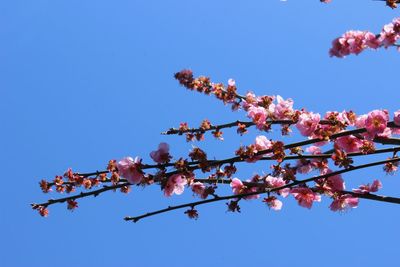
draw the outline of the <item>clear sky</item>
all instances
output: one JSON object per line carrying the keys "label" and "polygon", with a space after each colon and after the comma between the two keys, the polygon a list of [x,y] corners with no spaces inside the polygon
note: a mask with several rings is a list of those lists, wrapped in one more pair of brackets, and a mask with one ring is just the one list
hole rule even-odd
{"label": "clear sky", "polygon": [[[329,58],[328,51],[332,40],[347,30],[358,29],[379,32],[382,26],[392,20],[398,12],[385,7],[383,2],[364,0],[335,0],[327,6],[316,0],[256,0],[250,1],[180,0],[160,1],[148,0],[26,1],[0,1],[0,115],[2,126],[0,142],[2,170],[0,230],[0,265],[5,267],[24,266],[172,266],[333,266],[395,266],[398,262],[399,241],[398,224],[400,217],[399,206],[362,200],[359,207],[346,213],[333,213],[328,208],[330,201],[325,198],[311,210],[299,207],[293,199],[287,200],[281,212],[270,211],[258,200],[242,204],[242,214],[227,213],[225,203],[199,207],[200,217],[197,221],[190,220],[179,211],[148,218],[135,224],[125,222],[121,218],[192,200],[190,191],[180,197],[164,198],[159,188],[136,188],[128,195],[108,193],[80,201],[78,209],[71,213],[62,205],[50,206],[50,215],[46,220],[30,209],[29,203],[42,201],[58,195],[43,195],[37,185],[41,178],[51,179],[69,167],[82,172],[104,169],[108,160],[139,155],[149,162],[149,153],[161,142],[170,142],[172,154],[177,157],[187,154],[192,145],[180,137],[159,135],[162,131],[183,121],[195,126],[206,117],[216,124],[245,118],[243,113],[234,113],[213,98],[186,91],[173,79],[173,73],[187,67],[199,75],[210,75],[214,81],[226,82],[230,78],[235,78],[241,94],[253,89],[257,94],[280,95],[293,98],[297,107],[323,113],[329,110],[352,109],[360,114],[379,108],[385,108],[392,112],[400,108],[398,78],[400,54],[393,49],[367,52],[344,59]],[[386,176],[379,167],[344,175],[349,188],[380,178],[383,183],[382,193],[398,196],[399,176]],[[208,142],[199,145],[208,151],[210,157],[229,157],[241,143],[248,144],[258,133],[254,131],[248,136],[240,137],[227,131],[224,142],[218,142],[207,136]],[[240,173],[242,180],[256,172],[268,169],[268,165],[261,164],[243,168]]]}

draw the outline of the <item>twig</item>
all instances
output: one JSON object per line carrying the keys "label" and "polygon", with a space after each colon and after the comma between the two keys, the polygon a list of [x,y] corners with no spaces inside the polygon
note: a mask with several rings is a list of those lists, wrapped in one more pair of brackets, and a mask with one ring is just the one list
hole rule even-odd
{"label": "twig", "polygon": [[[376,162],[355,166],[351,168],[341,170],[323,175],[318,176],[310,178],[304,180],[294,181],[290,183],[280,187],[272,188],[265,188],[265,184],[255,183],[247,183],[251,186],[256,186],[262,188],[262,190],[256,192],[252,192],[240,194],[221,197],[217,197],[210,199],[189,203],[176,206],[170,206],[164,209],[152,212],[147,213],[139,216],[133,217],[128,216],[124,218],[127,221],[131,221],[136,222],[143,218],[166,212],[187,207],[193,207],[204,204],[225,200],[236,198],[240,199],[249,196],[274,192],[279,191],[286,188],[290,188],[297,185],[306,183],[314,181],[319,179],[323,179],[340,174],[356,170],[370,167],[380,165],[387,163],[391,163],[400,161],[400,158],[393,159]],[[393,203],[400,204],[400,198],[390,198],[382,196],[374,195],[371,197],[372,194],[356,194],[361,198],[365,198],[373,200],[377,200],[379,197],[379,201],[388,202]],[[368,195],[368,197],[364,196]]]}

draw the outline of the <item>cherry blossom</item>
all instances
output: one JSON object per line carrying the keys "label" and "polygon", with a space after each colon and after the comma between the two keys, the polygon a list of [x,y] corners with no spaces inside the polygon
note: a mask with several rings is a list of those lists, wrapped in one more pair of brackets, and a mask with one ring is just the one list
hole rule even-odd
{"label": "cherry blossom", "polygon": [[314,192],[309,188],[302,187],[298,187],[290,190],[290,194],[292,194],[298,202],[299,205],[306,208],[311,209],[313,202],[320,202],[322,197],[318,194]]}
{"label": "cherry blossom", "polygon": [[303,112],[299,117],[296,126],[297,128],[303,136],[311,136],[318,126],[320,121],[320,114],[315,114],[311,112]]}
{"label": "cherry blossom", "polygon": [[368,113],[367,118],[365,121],[365,127],[367,130],[370,136],[373,137],[377,134],[383,133],[385,131],[387,124],[389,120],[388,112],[385,110],[375,110]]}
{"label": "cherry blossom", "polygon": [[372,184],[360,185],[358,189],[353,189],[354,194],[355,193],[362,194],[366,194],[372,192],[376,192],[380,189],[382,188],[382,183],[378,180],[374,180]]}
{"label": "cherry blossom", "polygon": [[258,129],[262,130],[264,126],[265,122],[267,118],[267,112],[264,107],[259,107],[251,106],[248,110],[248,117],[252,119],[255,124],[256,124]]}
{"label": "cherry blossom", "polygon": [[334,201],[331,203],[330,208],[333,211],[343,211],[347,210],[351,208],[357,208],[358,206],[359,200],[357,197],[353,197],[353,196],[349,194],[345,194],[343,195],[339,195],[334,197]]}
{"label": "cherry blossom", "polygon": [[287,119],[291,117],[294,111],[293,110],[293,100],[291,99],[284,100],[280,95],[276,95],[277,103],[274,107],[273,110],[274,117],[278,119]]}
{"label": "cherry blossom", "polygon": [[353,135],[347,135],[349,136],[345,136],[337,138],[335,142],[338,147],[346,152],[358,152],[363,144],[362,140],[361,140]]}
{"label": "cherry blossom", "polygon": [[[400,126],[400,109],[394,112],[393,122],[389,122],[388,110],[374,110],[366,114],[357,116],[353,111],[327,111],[322,119],[319,113],[308,112],[303,108],[299,110],[293,108],[294,103],[292,99],[284,99],[280,96],[256,95],[252,93],[243,96],[236,93],[236,82],[232,79],[228,80],[228,84],[214,83],[208,77],[202,76],[195,78],[190,70],[184,70],[176,74],[178,81],[189,90],[194,90],[209,95],[213,94],[225,104],[232,103],[232,107],[241,107],[251,119],[246,121],[239,120],[221,124],[212,124],[207,118],[202,121],[199,128],[190,128],[187,123],[181,123],[178,128],[170,128],[165,134],[187,135],[185,139],[201,141],[208,132],[220,139],[222,133],[221,129],[233,128],[237,127],[237,133],[241,135],[250,131],[252,127],[262,131],[264,135],[258,135],[253,143],[231,152],[237,155],[217,158],[197,146],[193,146],[189,152],[172,162],[168,143],[160,143],[157,150],[150,152],[150,158],[158,164],[143,164],[140,158],[125,157],[119,161],[109,160],[105,170],[88,173],[77,173],[69,169],[62,175],[56,175],[54,179],[40,181],[39,186],[45,194],[53,190],[59,193],[70,194],[80,187],[83,192],[37,204],[31,206],[42,216],[48,216],[48,206],[58,203],[67,203],[67,209],[73,210],[79,207],[77,199],[89,196],[95,196],[110,190],[127,193],[137,185],[141,187],[160,186],[166,197],[183,194],[186,185],[191,188],[192,194],[202,199],[188,203],[173,206],[139,216],[124,218],[135,222],[145,217],[184,207],[190,208],[184,213],[195,220],[199,217],[195,206],[227,199],[228,211],[240,212],[240,201],[254,199],[265,196],[262,201],[272,210],[281,210],[283,203],[277,196],[285,198],[291,193],[300,206],[310,209],[315,202],[320,202],[322,196],[333,199],[329,208],[333,211],[343,211],[357,207],[360,198],[400,204],[400,198],[390,197],[390,201],[386,197],[375,194],[382,186],[380,180],[375,180],[370,184],[364,184],[350,192],[345,191],[344,173],[374,166],[383,166],[385,173],[392,174],[398,169],[400,160],[395,153],[400,151],[397,138],[391,138],[392,134],[400,133],[396,126]],[[354,32],[343,44],[342,48],[350,53],[358,53],[357,49],[374,48],[374,38],[368,33]],[[265,175],[254,175],[249,179],[232,178],[237,172],[240,165],[255,162],[262,159],[259,164],[267,167],[264,171]],[[271,133],[276,125],[281,125],[280,135],[287,135],[295,124],[302,136],[307,137],[300,141],[290,142],[285,139],[279,140],[276,133]],[[383,153],[390,153],[390,157],[385,160],[372,161],[367,164],[359,164],[358,159],[370,154],[377,156]],[[228,184],[233,192],[228,195],[216,191]],[[391,30],[397,33],[400,24],[400,20],[392,23]],[[318,175],[311,175],[307,178],[300,177],[315,170]],[[382,148],[387,144],[396,146]],[[268,160],[273,162],[267,165]]]}
{"label": "cherry blossom", "polygon": [[187,181],[183,175],[179,174],[175,174],[171,176],[170,176],[164,188],[164,195],[168,197],[172,196],[173,194],[180,195],[184,192],[184,187],[187,183]]}
{"label": "cherry blossom", "polygon": [[274,196],[269,196],[271,197],[265,198],[264,197],[263,202],[267,204],[269,208],[274,210],[277,211],[281,210],[283,203]]}
{"label": "cherry blossom", "polygon": [[171,158],[170,154],[169,153],[169,145],[166,143],[160,143],[158,147],[158,150],[150,152],[150,156],[155,162],[160,164],[168,162]]}
{"label": "cherry blossom", "polygon": [[197,195],[202,198],[206,198],[206,196],[205,191],[206,187],[203,183],[199,182],[194,182],[196,183],[191,184],[191,188],[193,192]]}
{"label": "cherry blossom", "polygon": [[395,112],[394,113],[394,121],[395,125],[400,126],[400,110],[399,110]]}
{"label": "cherry blossom", "polygon": [[136,184],[140,183],[143,177],[143,175],[139,167],[141,163],[140,157],[136,157],[134,161],[131,157],[126,157],[118,162],[117,166],[119,175],[124,178],[125,178],[132,184]]}

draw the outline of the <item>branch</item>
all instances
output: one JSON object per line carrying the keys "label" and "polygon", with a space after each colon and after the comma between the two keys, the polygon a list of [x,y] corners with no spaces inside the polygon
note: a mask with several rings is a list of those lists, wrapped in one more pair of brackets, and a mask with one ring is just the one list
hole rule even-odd
{"label": "branch", "polygon": [[[326,159],[332,157],[332,153],[323,153],[325,154],[307,155],[302,155],[284,156],[283,161],[303,159]],[[354,152],[346,154],[349,157],[354,157],[370,155],[394,152],[400,151],[400,145],[399,147],[395,147],[382,149],[378,149],[373,152],[368,154],[364,154],[361,152]],[[95,171],[97,172],[85,173],[74,173],[74,175],[85,177],[89,177],[94,175],[98,176],[100,174],[104,174],[111,173],[108,171]],[[213,166],[225,164],[227,159],[222,160],[209,160],[205,162]],[[168,164],[156,165],[144,165],[143,169],[159,167],[165,167],[174,166],[173,162]],[[258,160],[276,160],[272,157],[263,157]],[[64,181],[63,185],[71,184],[72,186],[77,184],[74,182]],[[166,173],[167,177],[172,175],[178,173],[178,171]],[[190,165],[196,165],[201,162],[196,161],[187,163]],[[112,182],[111,179],[106,179],[101,183],[107,183]],[[127,182],[127,180],[123,178],[120,178],[120,182]],[[56,184],[53,182],[49,182],[48,185],[53,186]],[[399,142],[400,139],[392,139],[393,142]],[[243,159],[241,162],[245,160]]]}
{"label": "branch", "polygon": [[117,189],[126,186],[130,185],[130,183],[122,183],[115,185],[111,186],[103,185],[103,188],[96,190],[88,192],[82,192],[79,194],[57,199],[50,199],[46,202],[37,204],[38,203],[32,203],[31,205],[33,209],[37,209],[39,207],[45,207],[58,203],[63,203],[69,200],[74,200],[82,198],[89,196],[93,196],[96,197],[100,194],[104,192]]}
{"label": "branch", "polygon": [[[176,128],[170,128],[170,129],[166,131],[161,133],[161,134],[166,135],[178,134],[189,133],[204,133],[208,131],[217,130],[238,126],[239,123],[244,125],[247,127],[253,126],[257,125],[254,122],[250,121],[243,121],[237,120],[237,121],[229,123],[217,125],[211,125],[210,128],[206,129],[199,127],[201,128],[189,128],[185,130],[181,130]],[[297,121],[289,120],[267,120],[266,123],[274,125],[275,124],[287,124],[291,125],[297,123]],[[321,120],[320,123],[321,125],[326,124],[334,124],[334,123],[328,120]]]}
{"label": "branch", "polygon": [[[349,169],[340,170],[338,171],[314,177],[299,181],[293,181],[293,182],[280,187],[272,188],[265,188],[265,184],[255,183],[246,183],[252,186],[257,186],[263,189],[259,191],[221,197],[215,197],[211,199],[188,203],[176,206],[170,206],[164,209],[152,212],[147,213],[139,216],[133,217],[127,216],[123,220],[136,222],[143,218],[174,210],[183,208],[188,207],[194,207],[196,206],[214,202],[236,198],[239,199],[249,196],[268,193],[275,192],[279,191],[286,188],[290,188],[297,185],[306,183],[314,181],[319,179],[323,179],[340,174],[356,170],[370,167],[380,165],[387,163],[391,163],[400,161],[400,158],[392,159],[355,166]],[[400,204],[400,198],[387,197],[370,194],[358,194],[351,192],[352,195],[356,194],[358,197],[367,199],[376,200],[393,203]]]}

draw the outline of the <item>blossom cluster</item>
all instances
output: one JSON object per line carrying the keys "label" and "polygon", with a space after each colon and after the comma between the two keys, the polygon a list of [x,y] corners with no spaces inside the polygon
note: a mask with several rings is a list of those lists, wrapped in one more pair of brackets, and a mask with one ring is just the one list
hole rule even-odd
{"label": "blossom cluster", "polygon": [[387,48],[391,46],[396,46],[399,48],[396,43],[400,37],[400,18],[396,18],[390,23],[385,25],[379,34],[375,34],[371,32],[367,31],[361,31],[355,30],[348,31],[341,36],[335,39],[332,43],[332,47],[329,51],[330,56],[342,58],[348,55],[353,54],[357,55],[363,51],[368,48],[372,49],[376,49],[382,47]]}
{"label": "blossom cluster", "polygon": [[[83,192],[58,199],[52,199],[42,204],[31,204],[45,218],[49,213],[48,206],[57,203],[66,203],[69,210],[75,210],[78,206],[78,199],[88,196],[96,196],[106,191],[119,189],[122,193],[129,193],[132,186],[150,186],[159,185],[165,198],[183,194],[188,188],[200,201],[178,206],[190,208],[184,212],[189,218],[196,219],[200,216],[195,206],[215,201],[227,200],[228,211],[240,212],[240,200],[258,200],[263,195],[268,194],[261,200],[271,209],[277,211],[283,208],[283,199],[292,196],[300,206],[309,209],[324,196],[331,199],[330,210],[335,211],[345,211],[358,206],[360,198],[369,197],[383,187],[379,180],[375,180],[370,184],[364,184],[350,191],[346,191],[345,181],[342,174],[359,168],[354,166],[354,157],[389,152],[394,155],[385,161],[368,164],[362,167],[383,165],[386,173],[393,174],[398,168],[400,160],[396,155],[400,147],[379,150],[377,144],[400,143],[391,136],[400,134],[400,110],[390,114],[386,109],[378,109],[359,115],[352,111],[328,111],[324,115],[304,109],[295,109],[293,99],[278,96],[257,96],[252,91],[243,96],[237,94],[235,81],[230,79],[226,85],[212,83],[210,79],[202,76],[195,79],[191,70],[184,70],[175,74],[175,78],[186,88],[207,94],[212,94],[225,103],[231,103],[235,110],[242,110],[251,121],[227,123],[222,125],[214,125],[207,119],[202,121],[199,128],[189,128],[187,123],[182,123],[178,129],[171,128],[167,133],[180,135],[186,133],[186,141],[203,140],[205,133],[210,131],[217,138],[223,141],[221,128],[237,127],[237,133],[241,135],[247,133],[251,126],[266,134],[259,134],[252,144],[241,146],[233,152],[235,156],[222,159],[211,159],[201,147],[193,146],[186,157],[174,157],[170,152],[170,144],[160,143],[156,150],[150,152],[149,157],[155,164],[145,164],[141,157],[125,157],[119,160],[109,160],[106,170],[89,173],[76,173],[69,169],[62,175],[58,175],[51,181],[42,180],[39,185],[44,193],[50,193],[54,188],[57,193],[73,193],[78,188],[83,188]],[[235,176],[239,164],[253,163],[271,159],[270,172],[266,175],[253,175],[250,179],[242,180]],[[295,127],[300,135],[306,138],[306,140],[290,144],[268,138],[268,134],[274,124],[281,125],[281,135],[289,135],[292,131],[291,126]],[[224,185],[229,185],[233,193],[229,196],[221,197],[218,189]],[[318,175],[301,181],[300,175],[307,175],[316,171]],[[172,210],[176,208],[170,207],[162,211]],[[132,218],[135,222],[142,216]]]}

